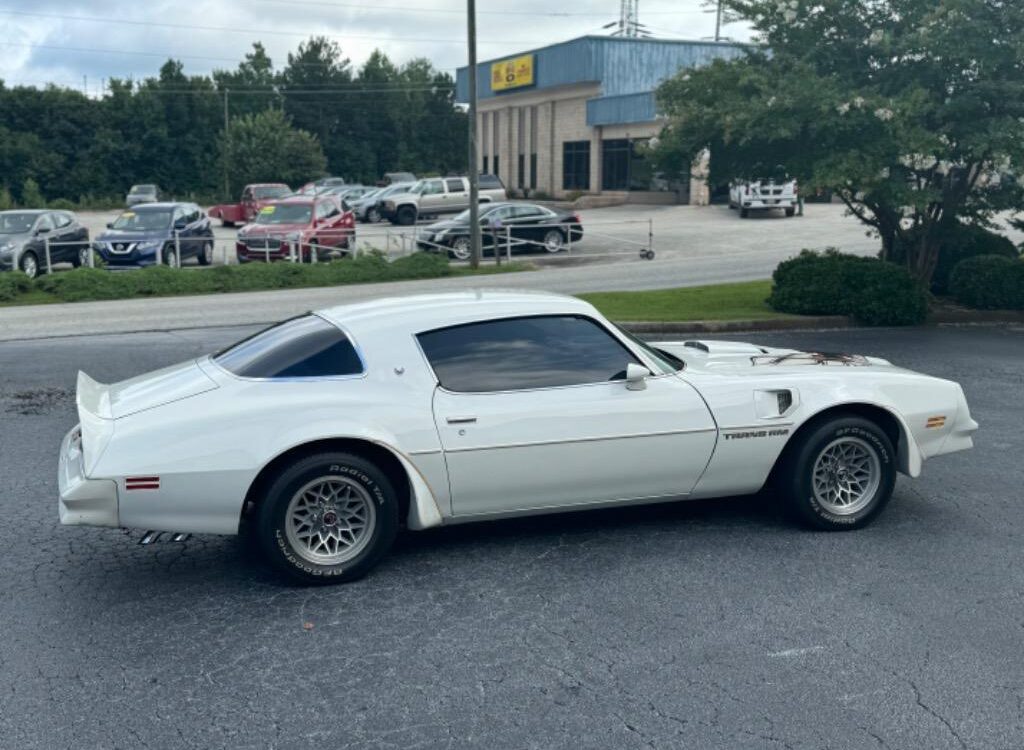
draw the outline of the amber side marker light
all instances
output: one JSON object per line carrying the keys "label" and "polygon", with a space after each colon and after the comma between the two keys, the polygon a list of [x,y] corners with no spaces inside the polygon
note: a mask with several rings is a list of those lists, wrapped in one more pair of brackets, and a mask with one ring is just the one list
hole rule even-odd
{"label": "amber side marker light", "polygon": [[933,428],[939,428],[943,427],[946,421],[946,417],[944,416],[929,417],[926,423],[926,428],[930,429]]}

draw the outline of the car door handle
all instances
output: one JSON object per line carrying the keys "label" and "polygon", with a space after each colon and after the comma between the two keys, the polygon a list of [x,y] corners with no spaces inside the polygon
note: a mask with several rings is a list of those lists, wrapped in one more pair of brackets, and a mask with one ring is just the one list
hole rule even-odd
{"label": "car door handle", "polygon": [[469,424],[477,422],[477,418],[470,416],[464,416],[460,417],[448,417],[446,420],[448,424]]}

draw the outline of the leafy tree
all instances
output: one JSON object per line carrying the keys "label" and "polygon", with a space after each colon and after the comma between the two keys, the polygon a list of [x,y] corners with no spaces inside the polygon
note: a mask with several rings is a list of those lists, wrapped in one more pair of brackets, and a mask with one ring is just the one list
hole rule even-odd
{"label": "leafy tree", "polygon": [[46,202],[40,190],[38,183],[32,178],[27,178],[22,185],[21,196],[21,204],[28,208],[45,208]]}
{"label": "leafy tree", "polygon": [[263,112],[234,118],[229,125],[227,141],[220,139],[221,158],[227,160],[232,184],[237,185],[253,182],[282,181],[294,185],[300,184],[313,176],[323,174],[326,164],[325,156],[315,136],[292,126],[285,114],[277,110],[268,110]]}
{"label": "leafy tree", "polygon": [[932,279],[943,237],[962,222],[987,226],[997,211],[1024,208],[1024,191],[1013,175],[1024,167],[1024,16],[1015,0],[723,0],[727,9],[752,23],[760,43],[738,60],[717,62],[698,70],[682,72],[659,87],[659,104],[670,119],[654,154],[665,170],[686,170],[706,148],[711,152],[711,178],[714,183],[752,177],[779,164],[806,186],[831,189],[856,216],[879,233],[883,257],[892,258],[897,247],[909,270],[921,281]]}

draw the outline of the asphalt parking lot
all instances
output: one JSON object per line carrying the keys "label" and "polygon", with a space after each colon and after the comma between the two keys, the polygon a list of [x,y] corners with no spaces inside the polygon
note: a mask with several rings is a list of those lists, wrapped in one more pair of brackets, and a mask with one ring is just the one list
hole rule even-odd
{"label": "asphalt parking lot", "polygon": [[55,456],[59,440],[75,421],[72,389],[77,368],[108,382],[216,349],[252,329],[232,328],[0,343],[0,624],[0,746],[15,748],[135,748],[456,747],[523,748],[1019,748],[1024,746],[1024,570],[1020,423],[1024,420],[1024,330],[1009,328],[826,331],[741,337],[769,344],[872,353],[912,368],[961,381],[980,427],[974,451],[933,461],[917,481],[900,479],[892,505],[872,528],[849,534],[811,533],[794,528],[765,497],[594,512],[443,529],[404,536],[393,555],[368,579],[345,587],[306,589],[285,584],[251,558],[238,539],[205,537],[141,547],[138,533],[57,526]]}
{"label": "asphalt parking lot", "polygon": [[[650,206],[632,204],[579,211],[585,232],[584,240],[571,249],[574,256],[611,261],[639,261],[639,248],[649,246],[648,232],[653,230],[655,251],[664,259],[704,258],[741,253],[749,259],[770,256],[775,263],[802,248],[822,249],[827,245],[840,246],[850,252],[877,252],[877,240],[868,238],[858,221],[845,215],[845,207],[838,205],[808,204],[805,217],[784,218],[781,211],[754,215],[745,221],[724,206],[701,207],[685,206]],[[420,227],[398,227],[385,223],[357,225],[357,244],[360,250],[380,249],[395,257],[415,250],[415,233],[429,222],[421,222]],[[214,219],[215,263],[235,262],[235,239],[238,228],[224,228]],[[120,212],[78,212],[78,216],[95,239]],[[530,257],[546,257],[546,252],[529,252]],[[196,266],[196,260],[185,260],[185,266]]]}

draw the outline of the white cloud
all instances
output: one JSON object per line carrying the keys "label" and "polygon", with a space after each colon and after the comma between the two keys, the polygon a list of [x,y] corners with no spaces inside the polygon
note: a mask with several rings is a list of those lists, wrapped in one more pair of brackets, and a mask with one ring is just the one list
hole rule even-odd
{"label": "white cloud", "polygon": [[[112,77],[142,78],[154,75],[168,55],[183,60],[187,73],[200,74],[216,68],[234,68],[255,41],[262,41],[277,67],[285,65],[287,54],[312,34],[323,34],[337,40],[356,68],[377,47],[398,63],[425,56],[439,68],[451,71],[466,61],[464,0],[381,0],[375,3],[353,0],[196,0],[189,4],[159,0],[143,3],[120,0],[95,0],[73,4],[59,0],[17,0],[2,9],[39,16],[0,13],[1,78],[11,84],[52,82],[80,87],[84,75],[95,93],[102,80]],[[599,27],[618,18],[618,3],[613,0],[582,0],[557,7],[548,0],[518,0],[513,4],[483,0],[478,3],[478,55],[483,60],[591,33],[609,33]],[[695,39],[706,38],[713,33],[714,15],[705,11],[702,0],[644,0],[639,18],[654,36]],[[724,31],[736,38],[749,39],[749,31],[738,25]],[[117,19],[131,23],[94,22],[82,18]],[[513,10],[524,15],[501,15],[493,12]],[[221,31],[196,27],[220,27]],[[179,25],[180,29],[156,24]]]}

